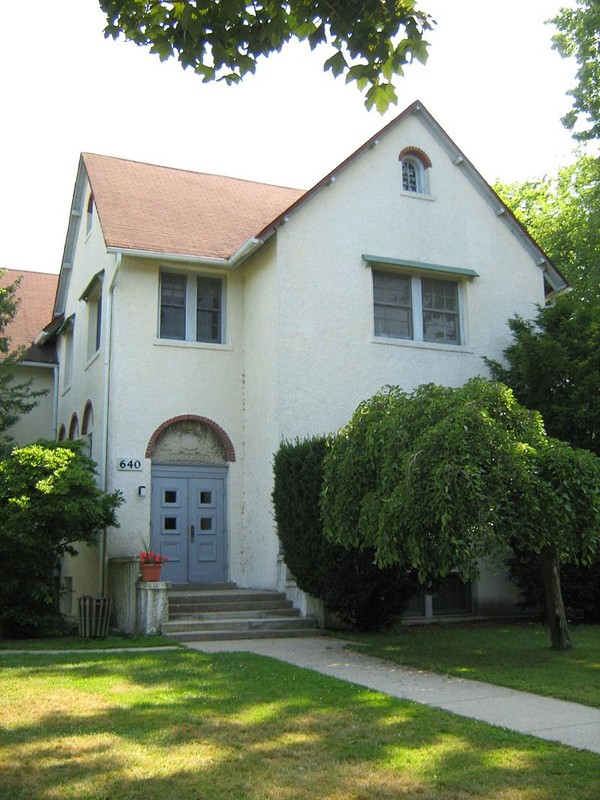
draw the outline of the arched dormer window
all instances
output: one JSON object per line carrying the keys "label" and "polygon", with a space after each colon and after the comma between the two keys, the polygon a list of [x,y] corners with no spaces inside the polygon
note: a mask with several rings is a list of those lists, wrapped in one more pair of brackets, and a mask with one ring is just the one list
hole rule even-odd
{"label": "arched dormer window", "polygon": [[431,167],[431,161],[428,155],[424,151],[419,148],[413,147],[407,147],[402,150],[399,155],[399,159],[401,163],[402,175],[402,187],[403,191],[420,194],[429,194],[428,176],[426,171]]}

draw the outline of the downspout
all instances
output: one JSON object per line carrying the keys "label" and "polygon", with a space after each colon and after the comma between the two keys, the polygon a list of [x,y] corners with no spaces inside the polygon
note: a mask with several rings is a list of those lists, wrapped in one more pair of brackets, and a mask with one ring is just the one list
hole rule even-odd
{"label": "downspout", "polygon": [[53,397],[52,420],[52,431],[53,439],[56,440],[58,431],[58,414],[59,392],[59,365],[55,363],[52,367],[53,373]]}
{"label": "downspout", "polygon": [[[104,368],[102,441],[103,453],[100,475],[100,483],[103,490],[108,492],[108,448],[109,426],[109,410],[111,363],[112,335],[113,307],[113,295],[116,278],[120,268],[122,257],[120,252],[117,252],[115,262],[115,269],[112,277],[107,295],[106,310],[106,334]],[[105,527],[102,534],[100,542],[100,562],[101,568],[100,577],[100,593],[103,597],[107,589],[106,583],[107,567],[107,531]]]}

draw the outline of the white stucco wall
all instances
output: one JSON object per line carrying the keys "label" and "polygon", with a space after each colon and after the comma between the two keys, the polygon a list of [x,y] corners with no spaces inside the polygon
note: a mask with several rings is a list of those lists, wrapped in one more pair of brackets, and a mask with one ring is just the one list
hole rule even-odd
{"label": "white stucco wall", "polygon": [[[465,175],[462,166],[455,166],[438,141],[414,118],[407,119],[296,212],[278,229],[276,243],[269,243],[275,264],[268,270],[247,265],[246,302],[245,343],[246,452],[249,458],[245,484],[248,535],[255,545],[246,570],[253,583],[271,585],[277,542],[274,534],[271,505],[272,476],[266,471],[280,440],[334,431],[346,422],[359,402],[387,384],[398,384],[409,391],[425,381],[458,386],[473,376],[488,374],[482,356],[497,358],[509,342],[507,320],[516,313],[531,317],[543,299],[543,273],[506,224],[486,202]],[[374,338],[372,272],[362,254],[475,270],[480,277],[461,280],[464,344],[453,346]],[[432,160],[429,178],[431,197],[423,198],[402,192],[399,152],[408,145],[420,147]]]}
{"label": "white stucco wall", "polygon": [[[197,415],[210,419],[226,431],[236,451],[236,461],[229,464],[228,489],[228,530],[241,531],[242,486],[238,456],[243,451],[242,382],[242,330],[243,316],[242,279],[241,274],[188,268],[181,270],[187,274],[217,275],[225,280],[226,308],[225,342],[218,345],[158,339],[158,314],[160,261],[124,258],[114,284],[112,307],[113,320],[111,349],[109,432],[107,471],[109,488],[122,490],[126,502],[119,511],[120,528],[110,533],[109,552],[110,557],[130,555],[141,550],[143,541],[150,540],[151,459],[145,457],[147,446],[156,429],[170,419],[184,415]],[[121,472],[116,467],[122,457],[141,460],[143,467],[141,472]],[[137,490],[141,484],[147,487],[146,497],[140,497]],[[181,269],[181,265],[168,263],[169,272]]]}
{"label": "white stucco wall", "polygon": [[54,380],[55,370],[53,366],[44,364],[30,366],[22,363],[17,369],[16,383],[21,383],[31,380],[31,387],[33,391],[45,391],[47,394],[37,399],[37,405],[29,412],[21,417],[17,423],[7,432],[15,441],[19,445],[24,445],[41,438],[50,439],[54,438],[55,432],[53,427],[54,409]]}

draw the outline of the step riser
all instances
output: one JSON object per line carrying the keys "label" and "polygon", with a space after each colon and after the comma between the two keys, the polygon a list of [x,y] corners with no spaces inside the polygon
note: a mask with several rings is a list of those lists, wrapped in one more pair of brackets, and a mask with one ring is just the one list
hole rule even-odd
{"label": "step riser", "polygon": [[321,631],[317,629],[307,628],[308,629],[291,630],[285,629],[270,631],[234,632],[236,631],[196,632],[176,634],[164,633],[165,637],[175,641],[185,642],[202,641],[220,641],[250,639],[283,638],[303,638],[317,636],[321,635]]}
{"label": "step riser", "polygon": [[233,612],[228,611],[194,612],[171,612],[169,615],[169,621],[198,620],[241,619],[270,618],[279,618],[284,617],[293,619],[300,617],[298,609],[288,608],[264,611],[264,610],[253,609]]}
{"label": "step riser", "polygon": [[177,604],[194,603],[226,605],[240,603],[281,603],[285,604],[289,603],[285,595],[278,593],[258,593],[254,594],[228,593],[212,593],[208,594],[204,593],[184,593],[180,592],[176,593],[168,592],[169,602]]}
{"label": "step riser", "polygon": [[277,618],[271,619],[227,619],[203,621],[196,620],[186,621],[176,621],[164,623],[162,627],[163,632],[177,632],[218,630],[223,631],[229,630],[233,631],[246,630],[274,630],[282,628],[306,628],[315,626],[315,619],[298,617],[286,619]]}
{"label": "step riser", "polygon": [[187,605],[175,605],[169,604],[169,617],[193,614],[237,614],[241,616],[245,614],[254,612],[258,615],[263,614],[279,614],[283,615],[296,613],[296,609],[291,605],[281,605],[278,603],[263,603],[259,604],[247,603],[237,603],[233,606],[205,605],[198,603]]}

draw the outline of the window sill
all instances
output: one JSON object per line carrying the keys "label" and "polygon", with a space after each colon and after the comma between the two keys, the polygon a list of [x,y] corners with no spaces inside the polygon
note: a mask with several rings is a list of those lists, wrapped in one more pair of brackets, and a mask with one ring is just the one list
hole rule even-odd
{"label": "window sill", "polygon": [[215,343],[210,343],[190,341],[163,339],[154,339],[153,346],[172,347],[196,350],[230,351],[233,351],[233,345],[229,344]]}
{"label": "window sill", "polygon": [[430,201],[435,201],[435,197],[430,194],[418,192],[413,192],[405,190],[401,190],[401,195],[407,197],[415,199]]}
{"label": "window sill", "polygon": [[447,344],[428,342],[382,337],[372,337],[371,341],[376,344],[405,347],[446,352],[453,352],[467,354],[472,354],[476,351],[473,347],[462,345]]}

